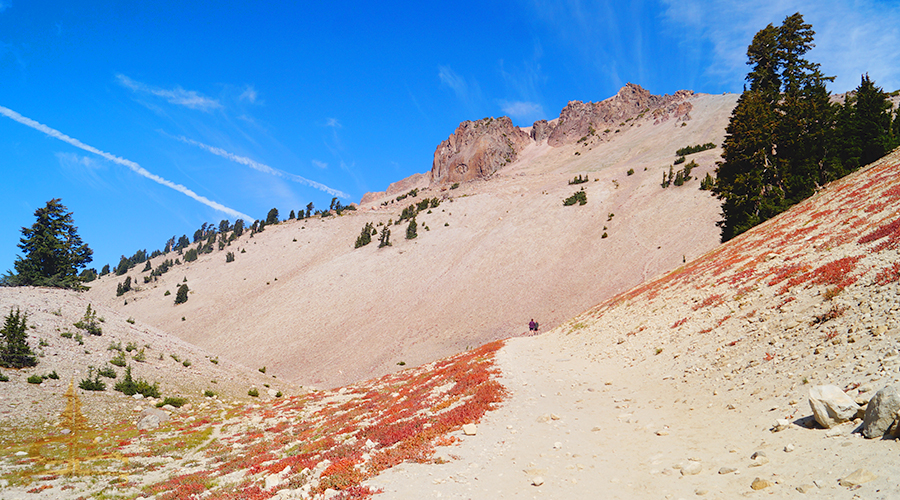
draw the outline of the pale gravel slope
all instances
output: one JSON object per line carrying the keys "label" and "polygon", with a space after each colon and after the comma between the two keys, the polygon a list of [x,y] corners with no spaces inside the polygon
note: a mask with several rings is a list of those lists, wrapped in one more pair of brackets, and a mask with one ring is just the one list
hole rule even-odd
{"label": "pale gravel slope", "polygon": [[[419,237],[409,242],[403,238],[406,224],[391,226],[393,247],[378,250],[376,243],[354,251],[353,244],[364,223],[393,220],[411,199],[382,208],[377,203],[343,217],[283,223],[251,238],[244,237],[227,249],[236,252],[236,262],[225,265],[224,252],[216,252],[166,274],[157,283],[142,285],[142,272],[129,272],[143,290],[115,298],[115,285],[124,278],[108,277],[93,285],[90,298],[156,326],[212,352],[250,367],[267,366],[271,373],[302,385],[331,387],[398,369],[397,362],[416,365],[495,339],[522,334],[532,316],[547,330],[603,299],[696,256],[718,244],[718,202],[706,192],[699,191],[697,178],[681,188],[660,189],[661,174],[681,146],[708,142],[721,143],[735,95],[693,97],[694,111],[686,126],[670,121],[656,125],[645,119],[629,122],[609,143],[555,148],[531,145],[518,160],[487,181],[474,182],[455,190],[422,192],[418,197],[449,196],[433,213],[418,216]],[[578,189],[566,183],[576,175],[587,173],[592,181],[584,185],[590,202],[582,207],[562,207],[562,200]],[[186,276],[192,292],[188,303],[175,307],[163,291],[174,291]],[[691,156],[701,165],[694,173],[700,179],[713,168],[719,149]],[[601,239],[604,225],[609,238]]]}
{"label": "pale gravel slope", "polygon": [[[457,435],[463,443],[438,450],[449,463],[425,465],[403,464],[368,482],[385,490],[379,499],[588,498],[631,499],[676,498],[803,498],[797,487],[812,488],[805,495],[816,498],[900,498],[898,440],[866,440],[859,434],[860,420],[838,427],[835,435],[816,426],[807,400],[810,386],[834,383],[860,402],[870,399],[877,390],[900,381],[900,280],[880,285],[876,278],[898,261],[898,249],[876,250],[887,238],[859,244],[860,237],[900,216],[900,149],[868,169],[834,183],[817,196],[680,269],[581,314],[544,336],[513,339],[496,355],[510,399],[483,419],[475,436]],[[817,272],[782,290],[787,280],[772,282],[789,264],[808,264],[810,271],[845,257],[860,258],[856,267],[842,274],[857,279],[830,300],[824,293],[829,285],[810,284]],[[861,467],[873,473],[877,479],[856,487],[841,486],[838,481]],[[696,460],[702,467],[698,475],[682,475],[679,468]],[[757,476],[775,484],[757,493],[749,487]],[[780,433],[771,431],[777,418],[793,423]],[[769,462],[756,467],[750,457],[761,450]],[[842,310],[833,320],[817,321],[827,310]],[[542,486],[532,485],[536,475],[544,479]]]}

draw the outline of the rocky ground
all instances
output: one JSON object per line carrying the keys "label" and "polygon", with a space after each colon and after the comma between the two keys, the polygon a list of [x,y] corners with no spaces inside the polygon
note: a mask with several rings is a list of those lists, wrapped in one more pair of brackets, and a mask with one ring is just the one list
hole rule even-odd
{"label": "rocky ground", "polygon": [[777,219],[675,271],[605,303],[541,337],[511,340],[497,355],[511,397],[498,412],[492,412],[460,446],[439,452],[455,458],[444,465],[401,465],[370,481],[385,490],[384,498],[574,498],[601,491],[604,498],[733,498],[758,493],[793,499],[802,493],[828,498],[898,498],[899,446],[894,439],[864,439],[860,417],[827,429],[816,423],[809,401],[810,388],[829,384],[864,406],[877,391],[900,382],[900,320],[897,219],[900,214],[900,154],[895,153],[877,166],[835,185]]}

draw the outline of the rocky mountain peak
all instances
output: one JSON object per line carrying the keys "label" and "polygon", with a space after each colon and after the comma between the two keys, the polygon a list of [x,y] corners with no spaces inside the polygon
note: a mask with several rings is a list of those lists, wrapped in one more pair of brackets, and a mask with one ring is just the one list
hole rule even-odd
{"label": "rocky mountain peak", "polygon": [[460,124],[456,130],[450,137],[439,144],[435,151],[431,177],[432,183],[453,183],[488,177],[504,166],[516,160],[517,152],[531,142],[531,137],[518,127],[514,126],[510,118],[505,116],[496,119],[491,117],[476,121],[466,121]]}
{"label": "rocky mountain peak", "polygon": [[454,133],[436,148],[430,179],[432,184],[443,184],[468,181],[473,179],[489,177],[502,167],[516,160],[518,153],[527,145],[546,141],[550,146],[557,147],[575,143],[588,137],[598,137],[602,140],[608,140],[623,123],[647,117],[657,124],[673,118],[686,121],[690,119],[692,90],[681,90],[672,95],[655,96],[639,85],[628,83],[618,91],[616,95],[599,102],[570,101],[561,111],[558,119],[552,121],[542,120],[536,121],[528,134],[514,125],[509,117],[489,118],[461,123]]}

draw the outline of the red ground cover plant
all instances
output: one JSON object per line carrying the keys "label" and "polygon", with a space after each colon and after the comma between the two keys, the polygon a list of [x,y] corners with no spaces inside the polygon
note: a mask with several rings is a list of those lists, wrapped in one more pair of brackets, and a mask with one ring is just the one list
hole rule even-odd
{"label": "red ground cover plant", "polygon": [[878,271],[874,278],[874,284],[881,286],[895,282],[900,281],[900,262],[895,262],[890,265],[885,267]]}

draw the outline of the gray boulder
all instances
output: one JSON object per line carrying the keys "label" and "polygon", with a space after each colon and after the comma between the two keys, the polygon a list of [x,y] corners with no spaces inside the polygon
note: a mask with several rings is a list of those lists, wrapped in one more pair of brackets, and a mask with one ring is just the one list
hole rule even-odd
{"label": "gray boulder", "polygon": [[886,387],[878,391],[875,395],[869,402],[866,408],[863,427],[863,435],[870,439],[883,437],[889,430],[893,434],[897,434],[899,431],[896,424],[900,407],[900,385],[896,385]]}
{"label": "gray boulder", "polygon": [[170,418],[168,412],[155,408],[146,408],[138,416],[137,426],[138,430],[148,430],[157,428],[162,423],[167,422]]}
{"label": "gray boulder", "polygon": [[853,419],[860,408],[855,401],[843,392],[839,387],[832,385],[822,385],[812,387],[809,392],[809,402],[816,421],[825,428],[830,428]]}

